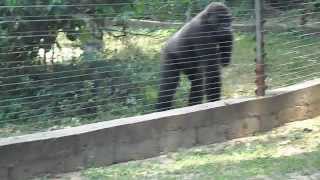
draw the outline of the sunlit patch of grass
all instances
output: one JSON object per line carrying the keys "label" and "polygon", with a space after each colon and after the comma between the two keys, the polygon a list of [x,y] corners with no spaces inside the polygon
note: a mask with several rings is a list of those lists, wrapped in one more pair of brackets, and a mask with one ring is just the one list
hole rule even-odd
{"label": "sunlit patch of grass", "polygon": [[[158,30],[151,33],[144,32],[138,33],[142,30],[136,30],[138,35],[129,35],[121,38],[108,35],[106,35],[104,39],[106,45],[107,43],[106,49],[109,58],[124,59],[128,60],[128,57],[135,57],[142,61],[142,64],[146,60],[151,60],[156,59],[160,63],[160,50],[168,37],[173,33],[168,30]],[[141,54],[147,55],[144,60],[140,58]]]}

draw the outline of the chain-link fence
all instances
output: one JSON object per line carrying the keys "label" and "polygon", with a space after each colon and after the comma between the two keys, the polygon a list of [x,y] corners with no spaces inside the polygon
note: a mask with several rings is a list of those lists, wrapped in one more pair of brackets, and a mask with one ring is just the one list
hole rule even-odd
{"label": "chain-link fence", "polygon": [[[230,0],[224,2],[232,11],[233,41],[227,40],[229,35],[226,30],[216,29],[223,24],[227,24],[225,20],[221,22],[196,24],[198,19],[203,20],[196,15],[207,7],[210,1],[162,1],[116,1],[86,0],[80,1],[33,0],[9,1],[0,1],[0,137],[39,131],[49,130],[95,122],[156,112],[156,104],[171,102],[172,108],[176,108],[226,98],[253,96],[257,93],[263,96],[266,85],[271,89],[286,86],[319,77],[318,57],[319,37],[318,21],[320,2],[316,0],[275,1],[267,0],[257,6],[253,0]],[[185,23],[194,26],[191,33],[178,33],[178,43],[170,43],[177,35],[173,36]],[[223,68],[223,57],[227,57],[232,45],[232,59],[229,65]],[[170,85],[165,87],[161,88],[165,83]],[[216,10],[218,15],[224,14]]]}

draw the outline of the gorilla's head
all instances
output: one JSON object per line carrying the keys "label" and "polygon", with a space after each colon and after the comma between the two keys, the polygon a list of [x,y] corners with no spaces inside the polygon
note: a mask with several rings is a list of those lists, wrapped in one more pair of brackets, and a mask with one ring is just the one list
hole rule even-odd
{"label": "gorilla's head", "polygon": [[209,4],[205,10],[204,10],[201,19],[202,17],[202,25],[208,26],[212,29],[219,30],[231,30],[232,16],[229,9],[225,5],[221,3],[214,2],[210,4]]}

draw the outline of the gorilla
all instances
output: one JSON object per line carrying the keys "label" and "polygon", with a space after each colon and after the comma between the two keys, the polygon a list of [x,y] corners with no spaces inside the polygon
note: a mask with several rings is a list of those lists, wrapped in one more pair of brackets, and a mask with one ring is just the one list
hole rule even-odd
{"label": "gorilla", "polygon": [[201,104],[205,94],[209,102],[220,100],[221,92],[221,67],[228,66],[231,60],[233,42],[232,25],[232,16],[229,9],[224,4],[213,2],[187,23],[167,41],[161,53],[162,64],[161,65],[161,75],[158,101],[156,105],[156,110],[161,111],[172,109],[174,95],[178,86],[180,77],[180,73],[185,73],[191,83],[191,87],[189,97],[189,105]]}

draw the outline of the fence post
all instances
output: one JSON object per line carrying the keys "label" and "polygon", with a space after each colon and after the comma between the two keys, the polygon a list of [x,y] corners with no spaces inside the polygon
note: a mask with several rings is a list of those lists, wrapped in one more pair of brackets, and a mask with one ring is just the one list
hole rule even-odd
{"label": "fence post", "polygon": [[255,92],[257,96],[263,96],[265,95],[265,91],[267,87],[265,83],[266,76],[265,73],[265,64],[264,60],[265,56],[264,47],[264,27],[263,8],[263,0],[255,0],[255,4],[256,28],[256,71],[255,69],[256,75],[256,79],[255,81],[257,88]]}

